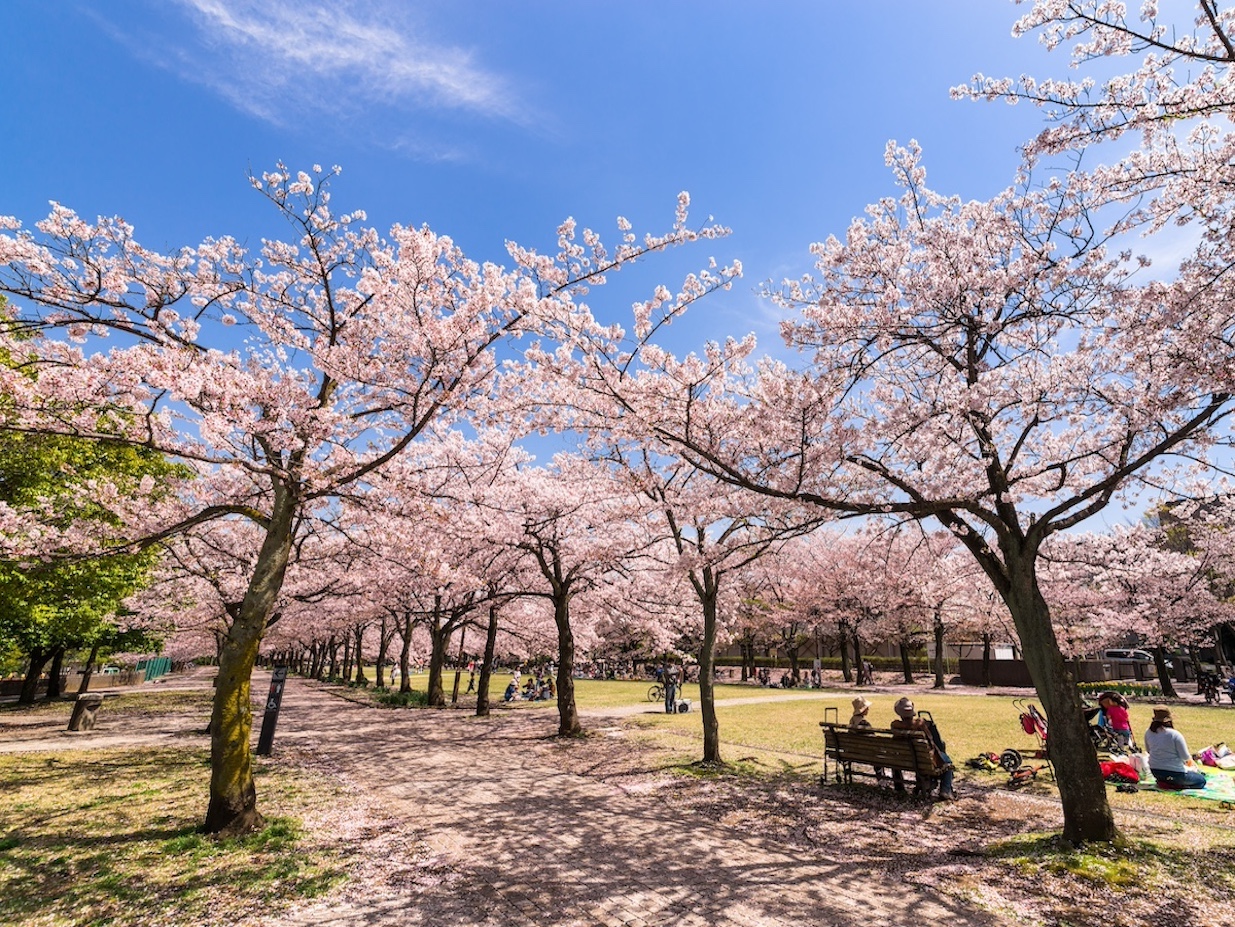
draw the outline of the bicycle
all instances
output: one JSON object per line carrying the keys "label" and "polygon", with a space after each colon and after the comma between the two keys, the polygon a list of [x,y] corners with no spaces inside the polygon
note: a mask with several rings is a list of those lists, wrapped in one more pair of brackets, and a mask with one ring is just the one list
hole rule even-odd
{"label": "bicycle", "polygon": [[665,693],[663,685],[658,683],[651,686],[647,693],[647,700],[650,702],[664,701]]}

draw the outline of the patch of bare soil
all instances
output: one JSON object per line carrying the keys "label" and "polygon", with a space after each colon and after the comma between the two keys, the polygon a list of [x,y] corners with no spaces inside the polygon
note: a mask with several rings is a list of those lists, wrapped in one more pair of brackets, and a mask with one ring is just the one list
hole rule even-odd
{"label": "patch of bare soil", "polygon": [[1127,847],[1071,851],[1053,838],[1062,816],[1056,799],[1005,788],[1006,775],[993,773],[959,787],[961,800],[951,803],[923,803],[872,784],[821,786],[817,779],[696,771],[676,765],[667,750],[634,738],[597,735],[577,741],[544,745],[543,752],[578,773],[617,784],[626,792],[777,841],[783,846],[868,862],[871,881],[902,880],[963,899],[1019,925],[1096,925],[1132,927],[1161,923],[1206,927],[1230,924],[1235,906],[1235,813],[1229,820],[1195,812],[1179,814],[1139,813],[1117,814]]}

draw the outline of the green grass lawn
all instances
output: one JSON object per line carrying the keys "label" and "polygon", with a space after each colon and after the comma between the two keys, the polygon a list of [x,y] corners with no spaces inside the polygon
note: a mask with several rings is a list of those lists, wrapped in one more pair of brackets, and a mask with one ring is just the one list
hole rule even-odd
{"label": "green grass lawn", "polygon": [[323,893],[344,879],[347,847],[311,844],[302,838],[300,819],[309,809],[327,807],[339,796],[319,778],[259,761],[256,774],[267,824],[260,832],[240,839],[216,840],[196,833],[207,804],[208,754],[204,749],[131,749],[0,755],[0,924],[38,924],[53,927],[147,923],[176,925],[229,924]]}
{"label": "green grass lawn", "polygon": [[[823,743],[819,725],[828,706],[836,706],[841,724],[849,721],[852,693],[816,692],[817,699],[726,706],[719,700],[717,707],[723,758],[729,761],[752,758],[761,766],[813,776],[821,772]],[[1022,752],[1027,763],[1038,766],[1044,762],[1030,757],[1038,742],[1019,727],[1019,708],[1010,697],[975,695],[949,695],[925,693],[913,696],[916,709],[930,711],[942,731],[962,781],[1003,785],[1007,774],[966,770],[964,760],[988,752],[1000,753],[1009,746]],[[1235,710],[1228,707],[1174,705],[1172,709],[1176,724],[1194,753],[1219,740],[1235,744]],[[682,715],[639,715],[634,721],[643,731],[667,733],[690,742],[679,749],[684,760],[701,755],[702,731],[698,713]],[[1110,797],[1115,807],[1173,808],[1185,803],[1190,807],[1215,812],[1220,810],[1215,803],[1161,793],[1118,794],[1111,790]],[[894,717],[892,707],[899,695],[863,692],[873,704],[868,716],[876,727],[886,727]],[[1129,712],[1139,742],[1152,716],[1150,701],[1134,702]],[[1028,790],[1044,794],[1058,793],[1044,773]]]}
{"label": "green grass lawn", "polygon": [[[723,759],[753,773],[782,772],[813,778],[821,773],[823,741],[819,726],[828,707],[836,707],[835,718],[847,723],[855,690],[783,690],[736,684],[720,684],[715,687]],[[1001,753],[1009,747],[1021,752],[1027,764],[1041,766],[1045,761],[1031,757],[1038,746],[1036,738],[1023,732],[1018,718],[1023,706],[1009,696],[922,692],[913,696],[917,710],[930,712],[941,729],[963,784],[1004,785],[1008,775],[1002,771],[991,773],[965,769],[965,760],[983,753]],[[644,734],[670,746],[683,766],[702,757],[702,737],[697,684],[687,684],[682,695],[693,702],[693,711],[680,715],[665,715],[646,697],[652,681],[599,680],[579,679],[576,683],[576,703],[581,710],[645,706],[647,710],[634,716],[631,723]],[[1225,741],[1235,747],[1235,709],[1230,706],[1172,705],[1176,724],[1195,753],[1212,743]],[[1120,794],[1111,789],[1109,797],[1115,807],[1177,808],[1183,805],[1212,812],[1221,810],[1216,803],[1160,793]],[[873,703],[868,716],[875,727],[887,727],[894,718],[893,705],[900,695],[860,690]],[[1152,716],[1153,699],[1133,699],[1130,715],[1138,743]],[[1025,791],[1046,795],[1058,795],[1045,770]],[[511,675],[504,673],[493,676],[493,700],[496,705]],[[520,709],[555,711],[555,701],[518,702]],[[413,689],[427,689],[427,672],[412,676]],[[452,671],[445,678],[448,699],[453,681]],[[738,699],[762,699],[754,704],[731,704]],[[467,674],[462,675],[461,696],[466,687]]]}

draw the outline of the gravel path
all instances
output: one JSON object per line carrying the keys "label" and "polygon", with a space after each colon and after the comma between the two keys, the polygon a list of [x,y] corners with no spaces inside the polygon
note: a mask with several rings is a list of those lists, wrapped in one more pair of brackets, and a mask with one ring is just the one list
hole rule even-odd
{"label": "gravel path", "polygon": [[[499,719],[477,719],[461,712],[397,713],[370,708],[342,701],[311,683],[293,678],[286,689],[276,748],[312,764],[314,756],[361,794],[382,834],[362,833],[357,836],[389,851],[386,877],[369,881],[363,898],[348,893],[277,918],[283,925],[493,925],[502,924],[709,927],[764,927],[800,925],[996,924],[990,916],[962,909],[956,901],[903,883],[873,880],[867,865],[850,861],[843,845],[804,854],[722,823],[563,767],[570,748],[545,753],[544,745],[553,721],[541,712],[504,712]],[[394,860],[401,852],[417,861],[402,870]],[[593,731],[604,724],[595,714],[587,720]]]}

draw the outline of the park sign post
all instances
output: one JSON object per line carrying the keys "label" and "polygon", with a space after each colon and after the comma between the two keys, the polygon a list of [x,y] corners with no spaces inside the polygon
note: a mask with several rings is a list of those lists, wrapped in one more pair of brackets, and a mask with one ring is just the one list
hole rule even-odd
{"label": "park sign post", "polygon": [[271,754],[275,730],[279,713],[288,670],[288,666],[276,666],[273,672],[256,754],[260,756],[267,756]]}

